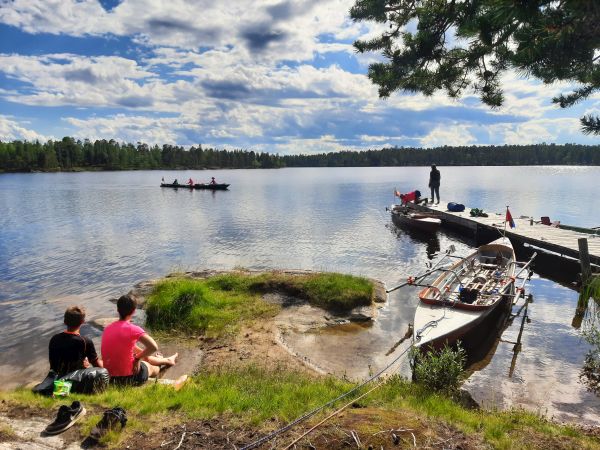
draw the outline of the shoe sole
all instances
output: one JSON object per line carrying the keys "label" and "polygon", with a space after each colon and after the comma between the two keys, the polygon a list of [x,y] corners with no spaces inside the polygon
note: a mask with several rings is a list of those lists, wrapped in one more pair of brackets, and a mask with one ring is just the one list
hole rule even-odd
{"label": "shoe sole", "polygon": [[80,418],[86,414],[86,409],[82,407],[82,408],[78,415],[73,418],[69,424],[59,430],[54,430],[50,431],[44,430],[43,434],[48,435],[56,435],[61,433],[65,431],[74,425]]}

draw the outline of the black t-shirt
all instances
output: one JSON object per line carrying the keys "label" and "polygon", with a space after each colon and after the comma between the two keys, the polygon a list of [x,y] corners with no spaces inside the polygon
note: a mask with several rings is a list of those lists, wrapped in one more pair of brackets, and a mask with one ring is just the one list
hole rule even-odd
{"label": "black t-shirt", "polygon": [[60,376],[79,369],[83,369],[83,361],[86,356],[89,362],[93,364],[98,358],[94,345],[91,339],[77,334],[67,332],[63,332],[53,336],[50,341],[49,346],[49,354],[50,368],[56,372]]}

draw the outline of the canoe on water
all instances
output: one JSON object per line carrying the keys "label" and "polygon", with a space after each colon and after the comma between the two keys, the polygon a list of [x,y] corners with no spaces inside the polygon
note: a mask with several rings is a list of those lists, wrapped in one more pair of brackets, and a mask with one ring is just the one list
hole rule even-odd
{"label": "canoe on water", "polygon": [[196,189],[219,190],[227,190],[230,184],[196,184],[192,185],[184,184],[175,184],[161,183],[160,187],[173,188],[177,189],[179,188]]}
{"label": "canoe on water", "polygon": [[394,205],[390,208],[392,220],[396,225],[403,226],[429,233],[434,233],[441,227],[441,220],[433,214],[422,213],[416,212],[412,212],[405,207],[398,205]]}
{"label": "canoe on water", "polygon": [[514,250],[508,238],[502,238],[480,247],[474,253],[460,260],[444,271],[431,285],[420,292],[414,320],[414,347],[425,349],[439,349],[446,344],[451,345],[458,340],[464,341],[466,337],[481,334],[489,334],[488,323],[485,330],[479,329],[480,325],[499,308],[507,305],[515,291],[514,281],[516,263]]}

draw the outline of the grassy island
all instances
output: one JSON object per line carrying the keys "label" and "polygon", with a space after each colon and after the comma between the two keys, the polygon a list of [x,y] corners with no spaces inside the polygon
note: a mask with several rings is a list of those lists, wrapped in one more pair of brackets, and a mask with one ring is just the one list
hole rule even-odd
{"label": "grassy island", "polygon": [[223,274],[204,279],[195,279],[187,277],[176,277],[163,280],[156,285],[146,304],[147,322],[150,327],[160,330],[175,330],[200,332],[212,337],[217,337],[226,332],[234,331],[239,324],[253,320],[271,317],[279,310],[278,306],[263,300],[263,294],[275,292],[301,299],[327,310],[341,312],[350,310],[357,306],[365,306],[371,304],[373,300],[374,290],[372,282],[364,278],[332,273],[319,273],[303,275],[293,275],[274,272],[255,275],[240,273]]}
{"label": "grassy island", "polygon": [[[146,298],[147,322],[154,328],[177,334],[199,336],[198,344],[207,355],[221,351],[227,360],[207,357],[187,384],[177,391],[169,386],[151,382],[140,388],[110,388],[103,393],[87,396],[74,394],[66,401],[81,400],[88,410],[88,415],[70,431],[71,442],[82,441],[106,408],[118,406],[127,409],[129,421],[124,431],[109,433],[102,442],[110,448],[228,448],[240,447],[288,423],[356,386],[353,382],[311,371],[290,354],[280,349],[267,333],[266,345],[260,346],[260,337],[269,331],[269,323],[283,305],[263,299],[264,294],[276,293],[300,299],[327,310],[348,311],[354,307],[372,304],[374,293],[373,281],[337,274],[308,274],[294,275],[283,273],[252,274],[238,272],[199,278],[179,276],[166,278],[154,284]],[[522,411],[489,411],[464,407],[448,395],[431,391],[394,374],[377,389],[357,401],[351,401],[373,387],[372,383],[260,448],[284,448],[297,436],[347,402],[353,405],[320,427],[296,448],[365,448],[498,448],[502,449],[527,448],[600,448],[600,439],[597,433],[574,427],[557,424],[535,414]],[[50,419],[64,400],[36,396],[26,388],[0,394],[0,411],[5,417],[25,411],[24,417],[36,416]],[[0,442],[14,442],[15,430],[6,424],[0,430]],[[244,359],[238,343],[244,341],[255,354],[253,358]],[[278,351],[284,356],[274,360],[273,353]]]}

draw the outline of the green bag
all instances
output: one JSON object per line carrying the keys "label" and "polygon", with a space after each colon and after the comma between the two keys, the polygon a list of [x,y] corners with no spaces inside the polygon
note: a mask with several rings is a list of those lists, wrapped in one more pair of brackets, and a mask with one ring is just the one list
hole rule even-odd
{"label": "green bag", "polygon": [[58,379],[54,381],[53,397],[65,396],[67,396],[71,393],[72,382]]}

